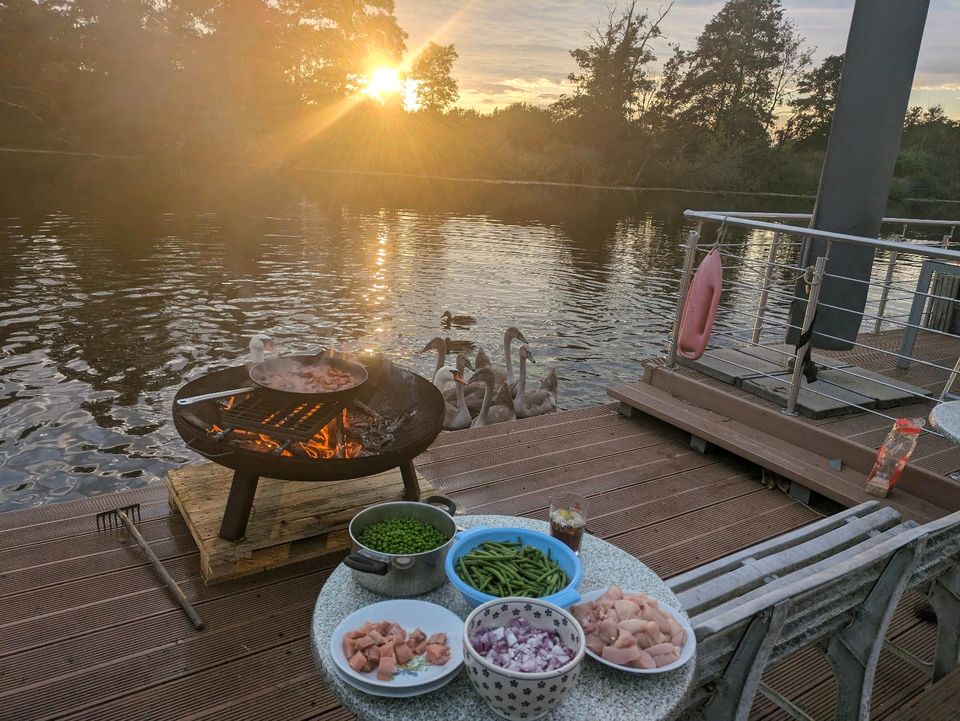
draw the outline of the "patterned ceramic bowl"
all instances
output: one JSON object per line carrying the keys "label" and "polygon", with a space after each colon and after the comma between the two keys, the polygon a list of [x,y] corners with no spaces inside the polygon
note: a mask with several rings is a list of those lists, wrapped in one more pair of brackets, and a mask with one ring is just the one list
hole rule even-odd
{"label": "patterned ceramic bowl", "polygon": [[[487,602],[477,607],[466,619],[464,631],[464,661],[468,677],[476,690],[498,716],[509,721],[518,721],[538,719],[556,708],[575,686],[585,650],[585,641],[581,627],[569,613],[554,604],[539,599],[517,598],[505,598]],[[526,673],[504,669],[489,662],[474,649],[469,639],[480,630],[506,625],[515,618],[523,618],[536,628],[557,630],[563,644],[574,651],[574,658],[568,664],[555,670],[538,673]]]}

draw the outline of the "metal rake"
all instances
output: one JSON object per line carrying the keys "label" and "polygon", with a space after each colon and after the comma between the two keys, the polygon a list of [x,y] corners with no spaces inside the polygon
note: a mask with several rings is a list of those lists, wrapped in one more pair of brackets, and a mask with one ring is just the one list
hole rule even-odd
{"label": "metal rake", "polygon": [[140,503],[130,505],[116,508],[96,514],[96,521],[98,532],[110,530],[124,526],[140,547],[151,563],[157,574],[185,612],[197,630],[203,630],[204,622],[189,602],[179,586],[166,569],[135,526],[133,518],[138,524],[141,520]]}

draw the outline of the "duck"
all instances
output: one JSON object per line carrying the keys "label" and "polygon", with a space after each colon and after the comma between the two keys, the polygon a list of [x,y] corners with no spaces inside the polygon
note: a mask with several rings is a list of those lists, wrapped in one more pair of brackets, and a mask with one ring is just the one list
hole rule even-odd
{"label": "duck", "polygon": [[437,353],[437,361],[434,371],[434,375],[444,367],[447,353],[447,347],[444,339],[438,336],[432,339],[421,349],[420,353],[424,353],[435,349]]}
{"label": "duck", "polygon": [[494,399],[495,394],[494,390],[495,380],[493,372],[490,368],[486,367],[477,370],[470,379],[470,383],[479,382],[484,383],[485,389],[480,411],[471,424],[472,428],[484,427],[496,423],[512,420],[516,418],[513,402],[508,386],[502,384]]}
{"label": "duck", "polygon": [[433,383],[442,393],[447,385],[452,382],[456,384],[456,395],[457,401],[456,406],[445,401],[445,413],[443,425],[444,430],[457,430],[471,427],[471,417],[463,398],[463,387],[464,381],[462,373],[443,367],[434,374]]}
{"label": "duck", "polygon": [[468,315],[453,315],[449,310],[445,310],[441,317],[441,324],[448,328],[452,325],[463,326],[467,326],[476,324],[477,320],[474,316]]}
{"label": "duck", "polygon": [[445,340],[446,349],[448,353],[459,353],[469,351],[474,349],[476,345],[473,341],[464,339],[451,339],[448,335]]}
{"label": "duck", "polygon": [[256,364],[262,362],[264,358],[265,351],[269,351],[273,352],[276,348],[273,340],[270,336],[263,334],[256,334],[251,339],[248,347],[251,364]]}
{"label": "duck", "polygon": [[[526,362],[536,363],[532,353],[527,345],[521,345],[519,351],[520,364],[519,377],[515,402],[515,413],[518,418],[534,417],[557,411],[557,378],[555,368],[551,370],[539,389],[534,391],[526,391]],[[546,388],[543,383],[547,383]]]}

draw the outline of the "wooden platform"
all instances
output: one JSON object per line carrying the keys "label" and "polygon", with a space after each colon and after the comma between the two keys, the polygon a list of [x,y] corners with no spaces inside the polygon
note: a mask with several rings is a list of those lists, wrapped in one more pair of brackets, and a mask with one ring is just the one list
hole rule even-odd
{"label": "wooden platform", "polygon": [[[402,499],[403,483],[399,469],[364,478],[328,483],[293,482],[271,479],[260,479],[244,538],[236,543],[223,539],[218,535],[233,474],[231,470],[212,462],[182,467],[169,472],[166,479],[172,507],[181,514],[199,549],[201,573],[205,582],[211,585],[310,559],[319,560],[329,556],[338,560],[351,546],[347,528],[354,515],[370,505]],[[427,481],[420,484],[423,498],[433,493],[433,486]]]}
{"label": "wooden platform", "polygon": [[[330,559],[313,560],[213,586],[203,584],[199,555],[189,529],[168,504],[167,490],[162,486],[0,515],[0,720],[25,721],[43,719],[231,721],[249,719],[339,721],[351,718],[323,684],[309,651],[309,618],[319,590],[335,563]],[[689,449],[689,436],[651,417],[628,419],[620,416],[614,403],[441,436],[416,464],[423,477],[463,506],[477,511],[519,514],[546,519],[550,493],[571,488],[591,496],[590,530],[643,560],[665,578],[813,520],[818,514],[777,491],[761,487],[750,464],[721,454],[704,456]],[[208,628],[197,633],[158,582],[137,548],[122,542],[122,536],[96,534],[93,513],[133,501],[143,505],[141,530],[203,616]],[[767,673],[766,682],[799,703],[817,719],[829,719],[834,690],[823,659],[808,650]],[[894,657],[883,654],[875,690],[874,719],[886,719],[923,689],[924,678]],[[918,622],[905,601],[894,620],[890,634],[921,655],[929,654],[934,627]],[[751,717],[757,721],[787,721],[786,715],[759,698]]]}

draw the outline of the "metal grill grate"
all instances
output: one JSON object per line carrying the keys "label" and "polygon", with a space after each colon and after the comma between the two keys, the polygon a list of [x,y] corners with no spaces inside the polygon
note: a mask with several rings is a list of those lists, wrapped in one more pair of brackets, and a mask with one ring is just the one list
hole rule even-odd
{"label": "metal grill grate", "polygon": [[273,398],[254,392],[246,397],[236,401],[230,409],[222,411],[221,418],[226,430],[240,429],[250,431],[258,431],[266,433],[276,440],[301,441],[308,441],[339,414],[346,404],[343,400],[326,403],[278,402]]}

